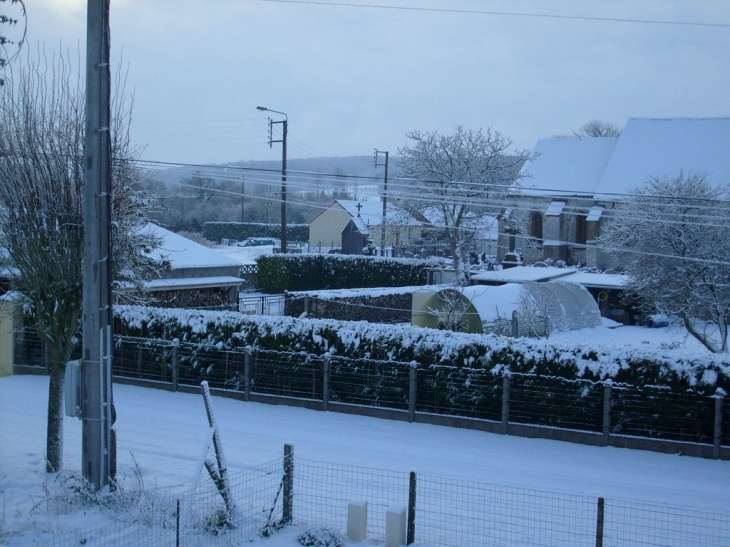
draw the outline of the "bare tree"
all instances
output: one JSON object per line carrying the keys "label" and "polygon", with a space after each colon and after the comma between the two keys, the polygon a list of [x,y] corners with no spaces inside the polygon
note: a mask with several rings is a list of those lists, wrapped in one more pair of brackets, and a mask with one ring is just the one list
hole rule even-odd
{"label": "bare tree", "polygon": [[619,137],[622,132],[621,128],[613,124],[594,119],[583,124],[578,131],[573,132],[573,137],[586,137],[590,138],[599,137]]}
{"label": "bare tree", "polygon": [[728,353],[728,326],[730,322],[730,208],[728,186],[710,184],[704,175],[680,173],[676,176],[653,177],[617,210],[599,241],[606,250],[626,260],[630,277],[629,292],[641,310],[648,314],[663,312],[679,316],[688,332],[709,350],[716,353]]}
{"label": "bare tree", "polygon": [[529,287],[525,286],[521,287],[519,295],[518,314],[520,321],[531,335],[540,338],[549,338],[554,331],[566,330],[565,317],[561,304],[555,294],[549,290],[543,285],[535,283]]}
{"label": "bare tree", "polygon": [[[14,285],[21,294],[24,311],[50,352],[50,368],[47,443],[47,470],[52,473],[62,468],[63,383],[65,366],[79,341],[83,295],[82,266],[84,243],[83,209],[84,193],[84,164],[83,159],[85,108],[83,83],[66,58],[56,55],[50,62],[41,54],[42,61],[27,60],[15,74],[13,80],[0,95],[0,231],[9,262],[17,273]],[[154,270],[154,265],[143,254],[157,245],[156,239],[136,230],[145,220],[150,201],[134,189],[137,173],[128,137],[130,114],[122,99],[123,87],[118,86],[111,131],[112,149],[113,267],[116,279],[140,283],[145,270]]]}
{"label": "bare tree", "polygon": [[465,236],[469,233],[467,226],[483,215],[499,210],[508,187],[518,180],[518,169],[528,157],[528,151],[521,151],[510,154],[511,140],[492,130],[467,130],[458,125],[454,134],[446,136],[433,132],[412,131],[406,135],[414,144],[400,149],[398,165],[402,178],[396,179],[406,207],[421,214],[445,230],[453,260],[453,265],[461,283],[465,285],[467,278],[466,264],[463,257]]}
{"label": "bare tree", "polygon": [[[23,0],[9,0],[10,5],[4,9],[5,13],[0,13],[0,70],[2,70],[19,55],[20,50],[25,41],[27,30],[27,22],[25,6]],[[20,37],[13,39],[8,37],[3,30],[3,25],[7,31],[11,26],[15,32],[13,32]],[[6,81],[4,77],[0,76],[0,86],[4,85]],[[8,0],[0,0],[0,3],[7,4]]]}

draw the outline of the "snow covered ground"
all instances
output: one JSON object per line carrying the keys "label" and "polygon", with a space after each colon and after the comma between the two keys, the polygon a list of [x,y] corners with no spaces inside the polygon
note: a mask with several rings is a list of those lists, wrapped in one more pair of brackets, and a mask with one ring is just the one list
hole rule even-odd
{"label": "snow covered ground", "polygon": [[[714,512],[730,512],[730,496],[726,495],[730,478],[730,462],[700,459],[624,449],[591,447],[555,441],[528,439],[422,424],[414,424],[279,406],[272,406],[214,397],[214,405],[231,474],[281,457],[284,443],[294,444],[297,458],[394,471],[408,471],[519,488],[599,497],[643,500],[652,503],[686,506]],[[0,377],[0,543],[14,547],[47,542],[52,531],[59,535],[72,526],[86,526],[88,515],[58,517],[43,508],[47,484],[53,477],[45,474],[44,460],[47,378],[38,376]],[[147,486],[167,486],[190,484],[208,424],[201,396],[118,385],[113,388],[117,413],[119,476],[131,481],[136,464]],[[67,417],[65,421],[65,467],[70,470],[81,470],[81,421]],[[293,534],[261,541],[261,545],[274,547],[298,545]]]}
{"label": "snow covered ground", "polygon": [[[730,478],[730,462],[708,460],[624,449],[592,447],[546,440],[520,438],[423,424],[414,424],[279,406],[271,406],[214,397],[214,405],[231,474],[280,458],[285,442],[295,445],[296,458],[401,472],[412,472],[540,491],[642,501],[730,514],[730,496],[726,495]],[[57,515],[48,503],[48,491],[58,487],[55,475],[46,475],[44,459],[48,379],[40,376],[0,377],[0,544],[12,547],[43,545],[72,528],[88,526],[88,512]],[[201,396],[115,384],[114,395],[117,417],[119,478],[133,483],[136,469],[148,487],[176,487],[181,490],[192,480],[208,425]],[[707,353],[703,347],[676,328],[604,327],[554,334],[552,339],[594,344],[663,349],[670,348],[679,353]],[[66,470],[81,472],[81,421],[66,417],[64,453]],[[293,547],[299,545],[293,532],[252,543],[264,547]],[[252,249],[229,247],[231,253],[252,262]]]}

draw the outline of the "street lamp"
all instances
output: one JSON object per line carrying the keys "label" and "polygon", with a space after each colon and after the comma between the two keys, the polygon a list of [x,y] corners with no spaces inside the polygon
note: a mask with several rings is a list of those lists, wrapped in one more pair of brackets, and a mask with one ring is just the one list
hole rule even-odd
{"label": "street lamp", "polygon": [[[286,113],[274,110],[261,106],[256,106],[257,110],[271,112],[283,115],[285,119],[278,121],[274,121],[269,118],[269,146],[272,147],[273,143],[282,143],[282,178],[281,201],[281,253],[287,253],[287,236],[286,227],[287,223],[286,216],[286,183],[287,179],[286,172],[287,150],[288,117]],[[274,140],[272,128],[275,123],[281,123],[283,132],[281,140]]]}

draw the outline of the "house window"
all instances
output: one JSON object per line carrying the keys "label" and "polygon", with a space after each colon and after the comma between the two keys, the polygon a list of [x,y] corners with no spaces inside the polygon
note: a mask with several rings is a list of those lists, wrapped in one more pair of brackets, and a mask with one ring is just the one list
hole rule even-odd
{"label": "house window", "polygon": [[587,217],[582,215],[577,215],[575,223],[575,244],[585,245],[587,240]]}
{"label": "house window", "polygon": [[538,212],[532,212],[530,219],[530,237],[540,243],[542,243],[543,239],[543,220],[542,215]]}

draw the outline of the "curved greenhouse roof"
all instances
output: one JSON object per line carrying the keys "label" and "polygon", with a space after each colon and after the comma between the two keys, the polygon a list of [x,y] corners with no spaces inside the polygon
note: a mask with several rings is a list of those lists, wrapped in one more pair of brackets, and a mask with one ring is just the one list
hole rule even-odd
{"label": "curved greenhouse roof", "polygon": [[556,282],[509,283],[498,286],[475,285],[458,289],[454,288],[426,291],[414,294],[412,324],[436,328],[441,327],[451,328],[455,326],[466,332],[477,332],[493,331],[493,325],[512,321],[513,315],[517,315],[518,322],[528,326],[533,335],[539,335],[544,330],[574,330],[599,326],[601,320],[598,305],[586,288],[578,283]]}

